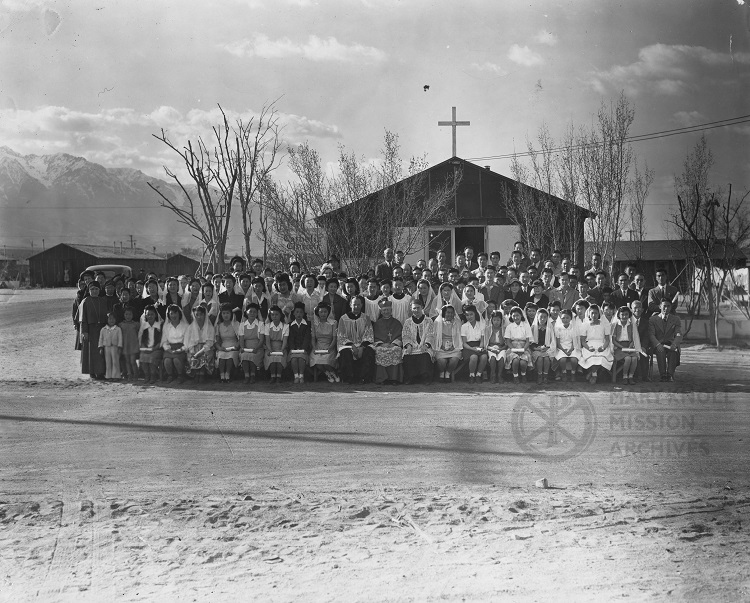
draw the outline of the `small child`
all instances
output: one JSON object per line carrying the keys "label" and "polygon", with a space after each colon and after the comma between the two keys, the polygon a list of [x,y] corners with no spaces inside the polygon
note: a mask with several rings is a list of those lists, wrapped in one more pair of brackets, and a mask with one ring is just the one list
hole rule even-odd
{"label": "small child", "polygon": [[121,328],[116,325],[116,315],[112,312],[107,313],[107,326],[101,329],[98,345],[100,352],[105,359],[106,367],[105,379],[121,379],[120,362],[120,356],[123,344]]}
{"label": "small child", "polygon": [[255,383],[256,373],[262,366],[263,362],[264,352],[263,334],[264,328],[260,318],[260,307],[256,302],[251,302],[246,308],[244,314],[245,318],[240,325],[239,332],[240,347],[241,351],[240,358],[245,378],[245,383]]}
{"label": "small child", "polygon": [[283,370],[286,366],[287,362],[287,344],[289,333],[289,326],[283,322],[283,310],[277,305],[273,305],[269,310],[269,316],[270,320],[264,327],[265,356],[264,363],[265,369],[270,373],[270,383],[280,383]]}
{"label": "small child", "polygon": [[[122,335],[122,356],[124,360],[126,379],[137,380],[139,371],[136,363],[136,359],[139,352],[139,342],[138,335],[140,324],[134,320],[134,312],[131,306],[125,306],[124,311],[124,319],[119,325]],[[127,289],[122,290],[127,292]]]}
{"label": "small child", "polygon": [[294,375],[294,383],[304,384],[304,375],[306,368],[308,355],[310,351],[312,341],[310,324],[306,321],[306,309],[304,303],[296,301],[293,312],[293,320],[289,327],[289,337],[288,342],[290,353],[289,357]]}
{"label": "small child", "polygon": [[156,308],[152,305],[146,307],[144,314],[144,320],[141,325],[138,336],[139,342],[139,364],[144,373],[145,382],[154,384],[159,376],[163,353],[161,345],[161,324],[158,320],[158,314]]}

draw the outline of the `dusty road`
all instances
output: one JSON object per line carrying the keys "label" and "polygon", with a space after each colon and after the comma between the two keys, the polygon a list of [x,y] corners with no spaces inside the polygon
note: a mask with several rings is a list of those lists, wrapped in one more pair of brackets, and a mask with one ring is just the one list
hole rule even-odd
{"label": "dusty road", "polygon": [[[421,391],[417,388],[261,387],[251,393],[237,386],[203,389],[91,383],[75,374],[77,355],[71,351],[67,298],[0,304],[0,367],[4,368],[0,405],[0,600],[335,600],[390,601],[522,599],[743,600],[750,598],[750,458],[749,353],[741,351],[721,354],[695,347],[685,352],[677,383],[614,389],[611,385],[555,385],[546,389],[457,385]],[[32,328],[17,309],[44,310],[44,319]],[[544,476],[553,488],[542,490],[533,485]]]}

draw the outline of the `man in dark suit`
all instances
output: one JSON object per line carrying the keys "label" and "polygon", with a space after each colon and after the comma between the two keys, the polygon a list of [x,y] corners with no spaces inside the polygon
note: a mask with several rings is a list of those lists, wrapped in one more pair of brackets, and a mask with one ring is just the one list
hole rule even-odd
{"label": "man in dark suit", "polygon": [[680,345],[682,339],[680,319],[676,314],[672,314],[672,303],[664,297],[660,303],[660,312],[649,317],[649,333],[651,346],[656,357],[662,381],[673,381],[675,369],[678,363]]}
{"label": "man in dark suit", "polygon": [[667,283],[667,272],[663,269],[659,269],[656,273],[657,286],[648,291],[648,311],[650,315],[657,314],[660,310],[660,305],[662,300],[666,300],[670,302],[671,313],[675,313],[677,304],[677,298],[679,294],[679,290],[675,287]]}
{"label": "man in dark suit", "polygon": [[629,288],[629,278],[625,273],[619,275],[618,280],[618,288],[611,294],[611,301],[615,304],[617,308],[624,306],[630,306],[631,302],[638,300],[639,297],[635,290]]}
{"label": "man in dark suit", "polygon": [[645,275],[639,272],[634,278],[631,287],[636,293],[640,302],[642,303],[645,313],[648,314],[647,310],[648,306],[648,297],[649,289],[646,288],[645,283],[646,282]]}
{"label": "man in dark suit", "polygon": [[395,265],[396,267],[394,252],[392,248],[386,248],[384,251],[384,257],[385,261],[377,265],[375,269],[375,278],[381,281],[385,280],[389,280],[393,278],[393,269]]}
{"label": "man in dark suit", "polygon": [[607,274],[602,270],[600,270],[595,273],[595,287],[589,289],[588,294],[596,300],[597,305],[601,306],[602,302],[604,301],[603,290],[607,283]]}

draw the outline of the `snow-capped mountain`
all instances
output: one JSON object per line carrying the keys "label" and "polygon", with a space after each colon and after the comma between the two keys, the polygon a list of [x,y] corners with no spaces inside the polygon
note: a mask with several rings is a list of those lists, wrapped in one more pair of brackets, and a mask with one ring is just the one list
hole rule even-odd
{"label": "snow-capped mountain", "polygon": [[61,238],[80,243],[91,242],[106,244],[127,239],[127,235],[134,234],[142,247],[173,245],[195,241],[184,226],[177,223],[173,214],[160,206],[158,196],[147,184],[152,183],[174,200],[182,198],[179,189],[163,180],[150,177],[140,171],[128,168],[107,168],[82,158],[62,153],[51,155],[22,155],[7,147],[0,147],[0,239],[7,239],[13,242],[46,237],[56,242]]}

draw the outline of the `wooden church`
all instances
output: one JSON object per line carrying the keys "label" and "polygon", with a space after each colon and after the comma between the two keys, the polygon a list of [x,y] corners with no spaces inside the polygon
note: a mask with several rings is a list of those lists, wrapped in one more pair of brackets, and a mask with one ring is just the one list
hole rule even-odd
{"label": "wooden church", "polygon": [[[525,240],[521,225],[508,214],[508,204],[526,202],[545,193],[455,155],[455,126],[470,124],[456,121],[454,106],[453,121],[437,124],[453,126],[453,157],[395,184],[387,190],[378,191],[318,218],[317,224],[326,231],[329,252],[344,258],[363,253],[360,239],[367,238],[377,248],[369,249],[368,253],[373,260],[381,257],[383,244],[393,233],[376,233],[376,224],[389,224],[391,229],[398,228],[419,229],[415,236],[410,235],[411,249],[403,249],[407,254],[407,262],[414,264],[419,259],[428,260],[441,250],[445,252],[452,264],[456,253],[471,245],[477,253],[498,251],[503,261],[509,258],[515,242]],[[453,178],[458,182],[446,203],[450,206],[439,218],[418,225],[410,224],[407,210],[405,222],[394,228],[394,221],[378,219],[378,211],[393,212],[395,206],[384,201],[398,196],[418,179],[422,195],[411,193],[409,202],[420,203],[420,197],[428,196]],[[584,260],[584,222],[592,213],[579,206],[557,197],[551,197],[552,206],[559,221],[572,225],[569,239],[561,245],[561,251],[570,257],[573,264],[582,266]],[[544,257],[548,257],[552,249],[542,249]],[[363,221],[362,216],[367,216],[364,232],[360,225]],[[403,237],[391,236],[395,241]]]}

